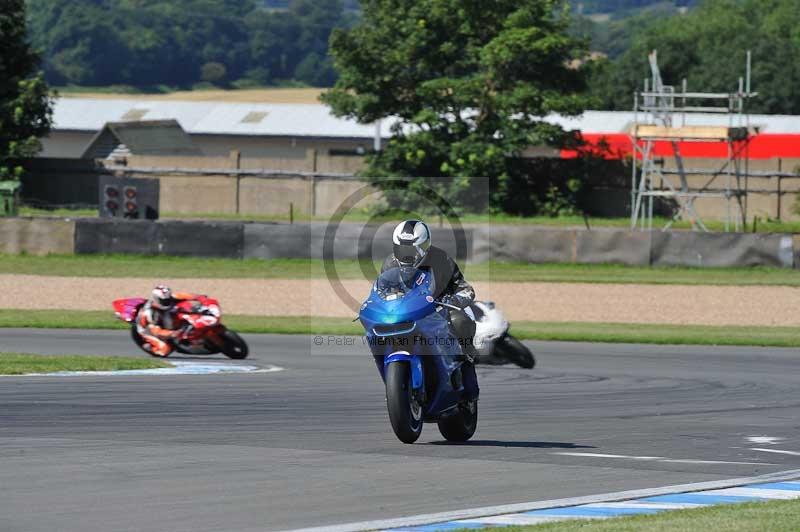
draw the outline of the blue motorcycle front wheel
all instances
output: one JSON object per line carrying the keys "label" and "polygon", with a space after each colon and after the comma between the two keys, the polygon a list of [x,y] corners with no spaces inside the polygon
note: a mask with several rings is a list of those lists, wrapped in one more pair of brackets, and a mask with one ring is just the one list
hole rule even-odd
{"label": "blue motorcycle front wheel", "polygon": [[403,362],[393,362],[386,369],[386,392],[388,413],[393,430],[400,441],[407,444],[414,443],[420,436],[423,426],[423,412],[422,406],[412,389],[409,363]]}

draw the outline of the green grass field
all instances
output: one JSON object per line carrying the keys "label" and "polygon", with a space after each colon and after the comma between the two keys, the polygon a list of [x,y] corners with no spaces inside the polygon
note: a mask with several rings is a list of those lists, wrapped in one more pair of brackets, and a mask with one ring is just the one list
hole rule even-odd
{"label": "green grass field", "polygon": [[[576,323],[530,322],[521,321],[512,324],[512,333],[520,339],[554,341],[698,345],[725,345],[787,347],[800,347],[800,327],[739,327],[693,326],[601,323]],[[227,326],[242,333],[304,334],[315,335],[363,335],[363,329],[359,323],[345,318],[303,317],[268,317],[233,315],[226,315],[224,319]],[[128,325],[116,319],[111,311],[81,311],[0,309],[0,328],[34,328],[127,329]]]}
{"label": "green grass field", "polygon": [[600,520],[576,520],[530,526],[514,526],[482,529],[487,532],[679,532],[707,530],[717,532],[797,532],[800,528],[800,501],[781,501],[744,503],[683,510],[673,510],[650,515],[633,516]]}
{"label": "green grass field", "polygon": [[77,355],[51,356],[19,353],[0,353],[0,375],[8,375],[41,374],[65,371],[110,371],[148,369],[172,367],[169,363],[153,358],[103,357],[99,356]]}
{"label": "green grass field", "polygon": [[[321,261],[301,259],[201,259],[186,257],[120,255],[63,255],[42,257],[23,255],[0,255],[0,273],[76,277],[193,278],[225,278],[304,279],[325,277],[325,268]],[[713,285],[773,285],[800,286],[800,270],[761,267],[745,268],[634,267],[619,265],[490,263],[464,265],[465,275],[472,281],[623,283]],[[353,260],[342,260],[335,263],[337,274],[343,279],[365,279],[360,262]],[[367,272],[376,271],[376,265],[363,264]]]}
{"label": "green grass field", "polygon": [[307,87],[269,87],[231,90],[208,88],[210,89],[181,90],[165,85],[160,85],[143,89],[126,85],[112,85],[99,87],[77,86],[61,86],[55,88],[60,94],[66,97],[102,98],[111,99],[117,98],[134,99],[178,101],[196,101],[274,103],[319,103],[319,95],[326,89]]}

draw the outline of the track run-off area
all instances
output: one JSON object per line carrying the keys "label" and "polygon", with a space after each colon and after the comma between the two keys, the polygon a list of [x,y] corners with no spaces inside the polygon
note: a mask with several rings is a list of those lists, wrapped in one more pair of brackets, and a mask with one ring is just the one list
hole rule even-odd
{"label": "track run-off area", "polygon": [[[472,442],[459,445],[444,443],[434,424],[427,425],[417,445],[403,445],[394,437],[387,416],[382,383],[365,346],[359,340],[269,335],[246,335],[252,355],[241,363],[261,368],[280,367],[284,371],[203,375],[8,377],[0,380],[0,531],[269,531],[362,522],[483,507],[763,475],[800,468],[800,398],[797,394],[797,351],[789,349],[556,343],[530,342],[539,364],[533,372],[506,366],[481,368],[480,424]],[[141,356],[125,331],[0,329],[0,352]],[[176,361],[240,363],[219,357],[174,357]]]}

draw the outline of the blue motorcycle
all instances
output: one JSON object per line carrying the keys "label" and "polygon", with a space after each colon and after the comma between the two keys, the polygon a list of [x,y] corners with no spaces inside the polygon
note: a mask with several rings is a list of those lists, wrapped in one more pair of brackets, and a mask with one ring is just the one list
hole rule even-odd
{"label": "blue motorcycle", "polygon": [[461,371],[463,360],[461,345],[452,332],[448,320],[448,308],[457,308],[434,298],[435,290],[433,275],[428,271],[410,268],[393,268],[380,275],[360,310],[359,318],[365,329],[368,343],[385,385],[388,411],[391,424],[396,436],[404,443],[414,443],[420,436],[424,422],[437,422],[441,434],[446,440],[461,442],[469,440],[476,430],[478,413],[477,400],[467,400]]}

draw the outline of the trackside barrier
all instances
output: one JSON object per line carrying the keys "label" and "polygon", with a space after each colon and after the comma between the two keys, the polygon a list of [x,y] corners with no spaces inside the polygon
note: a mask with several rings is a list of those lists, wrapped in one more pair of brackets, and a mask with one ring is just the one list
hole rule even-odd
{"label": "trackside barrier", "polygon": [[76,254],[105,254],[120,253],[153,255],[158,254],[185,256],[232,258],[242,258],[244,246],[243,224],[222,222],[185,222],[181,221],[155,222],[143,220],[115,220],[81,219],[76,222],[74,243]]}
{"label": "trackside barrier", "polygon": [[576,254],[576,230],[533,229],[522,226],[490,226],[474,229],[472,247],[474,252],[470,258],[476,262],[491,260],[510,262],[550,263],[564,263],[575,262]]}
{"label": "trackside barrier", "polygon": [[657,232],[653,234],[651,265],[682,265],[720,267],[733,266],[757,266],[792,267],[794,262],[794,254],[791,236],[778,234],[706,233],[684,232],[680,233]]}
{"label": "trackside barrier", "polygon": [[[321,260],[324,256],[324,243],[330,234],[334,235],[335,245],[331,246],[332,258],[337,259],[361,259],[382,260],[392,252],[391,238],[394,224],[375,225],[344,223],[334,227],[321,223],[299,224],[282,224],[244,223],[244,258],[309,258]],[[453,231],[432,227],[432,237],[435,242],[453,256],[462,255],[471,261],[472,229],[461,229],[456,237]]]}
{"label": "trackside barrier", "polygon": [[[645,233],[620,230],[565,230],[500,225],[462,229],[457,238],[449,229],[432,228],[435,243],[461,260],[480,262],[490,260],[510,262],[651,265],[671,265],[721,267],[750,266],[800,267],[800,238],[782,234],[662,232]],[[302,258],[321,259],[329,227],[322,223],[293,224],[196,221],[167,221],[34,218],[0,218],[0,253],[61,254],[131,254],[239,258]],[[332,252],[335,259],[382,259],[390,253],[392,224],[374,225],[343,223],[337,228]]]}
{"label": "trackside barrier", "polygon": [[575,262],[590,264],[617,263],[630,265],[645,266],[650,265],[650,235],[646,233],[622,231],[580,231],[576,232],[576,253]]}
{"label": "trackside barrier", "polygon": [[70,255],[74,253],[75,221],[71,220],[57,219],[15,218],[1,218],[0,223],[0,253],[9,254],[19,254],[23,253],[32,255],[65,254]]}

